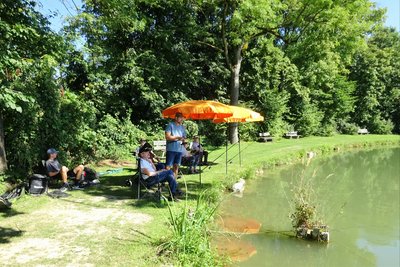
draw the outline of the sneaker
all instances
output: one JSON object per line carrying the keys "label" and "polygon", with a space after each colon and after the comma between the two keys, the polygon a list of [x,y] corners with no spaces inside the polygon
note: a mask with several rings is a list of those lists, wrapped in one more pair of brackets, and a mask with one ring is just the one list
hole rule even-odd
{"label": "sneaker", "polygon": [[183,196],[184,196],[185,193],[182,191],[178,189],[175,194],[175,196],[180,196],[178,197]]}
{"label": "sneaker", "polygon": [[80,186],[82,185],[75,185],[70,188],[73,190],[82,190],[85,188]]}
{"label": "sneaker", "polygon": [[100,182],[100,180],[99,179],[95,179],[90,182],[92,184],[99,184]]}
{"label": "sneaker", "polygon": [[69,184],[68,183],[64,183],[61,187],[60,190],[61,192],[65,192],[69,190]]}

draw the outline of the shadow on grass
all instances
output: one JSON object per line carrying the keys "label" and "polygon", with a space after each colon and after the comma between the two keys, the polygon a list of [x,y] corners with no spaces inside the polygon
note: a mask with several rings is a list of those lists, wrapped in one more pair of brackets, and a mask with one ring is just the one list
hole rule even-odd
{"label": "shadow on grass", "polygon": [[0,243],[8,243],[12,241],[10,239],[14,237],[18,237],[22,235],[24,232],[25,231],[16,230],[12,228],[8,228],[0,227]]}
{"label": "shadow on grass", "polygon": [[4,218],[8,218],[14,216],[25,214],[24,212],[20,212],[15,210],[11,208],[4,208],[0,210],[0,217]]}
{"label": "shadow on grass", "polygon": [[[140,196],[140,200],[138,197],[138,179],[136,169],[132,168],[124,168],[124,172],[120,174],[112,174],[104,175],[99,178],[101,183],[95,186],[91,186],[82,191],[84,194],[95,197],[102,197],[107,201],[111,202],[126,199],[131,199],[136,200],[131,205],[140,208],[145,208],[149,207],[158,208],[165,208],[167,205],[160,203],[159,198],[150,190],[145,189],[141,187]],[[182,201],[186,199],[190,201],[197,200],[200,193],[205,190],[211,188],[211,183],[203,183],[201,184],[197,181],[186,181],[186,187],[184,179],[180,179],[178,182],[180,189],[186,192],[185,196],[182,197]],[[161,193],[167,198],[169,197],[168,184],[166,183]],[[74,196],[62,200],[74,202]],[[126,185],[127,179],[132,182],[131,186]],[[96,206],[93,202],[87,205]]]}

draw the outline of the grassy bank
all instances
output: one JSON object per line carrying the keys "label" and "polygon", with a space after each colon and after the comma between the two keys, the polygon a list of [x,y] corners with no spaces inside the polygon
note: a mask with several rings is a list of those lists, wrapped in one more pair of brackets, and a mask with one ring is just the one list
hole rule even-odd
{"label": "grassy bank", "polygon": [[[24,195],[13,203],[12,209],[0,212],[0,257],[6,265],[52,265],[63,266],[68,265],[109,266],[159,266],[165,264],[177,264],[175,255],[167,253],[175,250],[165,251],[162,243],[171,239],[173,229],[169,223],[171,210],[178,218],[184,209],[191,210],[196,208],[198,196],[207,189],[205,197],[214,201],[223,194],[225,186],[231,184],[241,177],[252,178],[262,169],[295,162],[305,157],[307,151],[316,152],[318,156],[344,152],[349,149],[381,146],[400,146],[400,136],[365,135],[361,136],[311,137],[295,140],[275,140],[271,143],[241,143],[241,158],[238,154],[238,144],[228,148],[228,174],[226,174],[226,162],[225,146],[210,151],[209,159],[213,163],[203,170],[201,177],[203,184],[199,184],[199,175],[185,175],[179,183],[187,182],[187,202],[173,203],[170,211],[165,204],[161,205],[149,199],[137,200],[135,185],[131,188],[124,187],[124,181],[135,173],[134,166],[124,167],[122,172],[101,177],[101,186],[89,188],[83,191],[71,191],[68,198],[54,199],[44,195],[39,197]],[[107,169],[110,167],[103,167],[99,170]]]}

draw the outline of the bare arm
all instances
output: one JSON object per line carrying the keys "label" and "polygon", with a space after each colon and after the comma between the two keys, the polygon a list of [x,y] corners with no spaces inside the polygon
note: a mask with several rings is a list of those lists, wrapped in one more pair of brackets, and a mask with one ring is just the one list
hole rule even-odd
{"label": "bare arm", "polygon": [[179,136],[174,136],[170,134],[172,133],[168,132],[165,132],[165,137],[167,141],[175,141],[184,140],[184,138]]}
{"label": "bare arm", "polygon": [[146,168],[142,168],[141,170],[143,171],[141,172],[148,176],[153,176],[161,172],[163,170],[157,171],[150,171]]}

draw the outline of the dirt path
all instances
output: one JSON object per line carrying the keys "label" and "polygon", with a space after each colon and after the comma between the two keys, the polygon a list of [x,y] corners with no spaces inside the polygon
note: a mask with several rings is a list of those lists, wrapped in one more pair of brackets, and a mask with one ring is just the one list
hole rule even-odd
{"label": "dirt path", "polygon": [[[2,259],[2,266],[17,266],[23,264],[30,266],[50,266],[62,262],[61,266],[96,266],[96,260],[91,257],[99,257],[103,250],[108,250],[107,243],[114,239],[126,237],[132,229],[141,229],[143,225],[152,221],[152,217],[146,214],[137,212],[130,208],[123,208],[133,200],[125,198],[120,199],[114,196],[108,196],[84,198],[47,199],[47,196],[33,197],[25,196],[23,204],[15,209],[16,214],[5,219],[0,217],[0,231],[10,231],[10,239],[0,243],[0,259]],[[28,205],[41,207],[37,209],[33,208],[31,212],[25,210]],[[90,205],[86,204],[90,201]]]}

